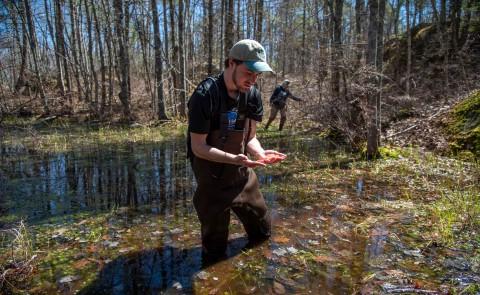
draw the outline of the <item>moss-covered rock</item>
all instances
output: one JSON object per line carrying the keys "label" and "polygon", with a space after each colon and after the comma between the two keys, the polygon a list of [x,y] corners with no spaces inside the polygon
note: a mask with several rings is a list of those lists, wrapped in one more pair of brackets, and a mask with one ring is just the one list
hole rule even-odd
{"label": "moss-covered rock", "polygon": [[478,159],[480,155],[480,90],[476,90],[467,98],[455,106],[450,115],[449,123],[447,126],[447,131],[450,135],[450,145],[453,151],[457,153],[466,150],[472,152]]}

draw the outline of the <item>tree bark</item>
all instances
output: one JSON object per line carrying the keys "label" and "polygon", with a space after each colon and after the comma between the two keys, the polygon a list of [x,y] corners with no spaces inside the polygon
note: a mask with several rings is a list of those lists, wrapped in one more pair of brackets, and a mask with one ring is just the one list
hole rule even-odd
{"label": "tree bark", "polygon": [[[107,50],[108,62],[108,102],[105,103],[111,108],[114,94],[114,63],[115,49],[112,42],[113,38],[112,30],[110,25],[106,25],[104,28],[104,38]],[[110,10],[105,0],[101,0],[103,12],[105,16],[107,24],[111,24],[112,23],[111,19]]]}
{"label": "tree bark", "polygon": [[365,10],[364,6],[365,4],[364,0],[358,0],[356,1],[355,2],[355,39],[356,45],[355,47],[357,52],[356,53],[356,67],[360,67],[363,54],[363,48],[364,48],[363,44],[364,40],[363,35],[363,20],[365,16]]}
{"label": "tree bark", "polygon": [[407,48],[407,61],[406,82],[406,92],[407,96],[410,96],[410,85],[411,65],[411,37],[410,16],[410,0],[406,0],[406,20]]}
{"label": "tree bark", "polygon": [[213,74],[213,0],[208,0],[208,25],[207,40],[206,40],[208,48],[207,67],[207,72],[209,76]]}
{"label": "tree bark", "polygon": [[28,37],[33,60],[35,73],[37,77],[38,81],[38,86],[41,100],[43,105],[44,113],[49,115],[49,106],[47,98],[45,94],[42,76],[41,76],[39,67],[38,63],[37,50],[36,36],[32,13],[30,4],[29,0],[23,0],[23,7],[22,11],[24,11],[24,15],[22,17],[22,21],[26,22],[28,30]]}
{"label": "tree bark", "polygon": [[78,99],[82,101],[82,89],[80,80],[79,67],[79,63],[77,51],[76,27],[77,19],[77,7],[73,5],[75,0],[69,0],[70,20],[71,35],[70,42],[70,48],[72,55],[73,59],[73,63],[72,67],[73,69],[73,75],[76,83]]}
{"label": "tree bark", "polygon": [[[378,110],[377,109],[377,92],[373,93],[369,93],[367,100],[367,151],[366,153],[367,159],[374,159],[378,154],[378,136],[379,132],[376,118]],[[377,70],[377,54],[379,23],[378,19],[379,11],[379,5],[378,0],[368,0],[369,10],[368,40],[367,57],[367,63],[371,69]],[[372,78],[372,83],[377,85],[377,77]]]}
{"label": "tree bark", "polygon": [[173,87],[172,100],[172,104],[175,117],[177,114],[177,101],[178,79],[177,71],[178,63],[178,48],[176,43],[175,32],[175,7],[173,3],[173,0],[169,0],[170,12],[170,36],[172,52],[172,56],[170,60],[171,74],[172,81]]}
{"label": "tree bark", "polygon": [[162,47],[160,35],[160,31],[158,17],[158,12],[156,0],[151,0],[151,4],[153,20],[154,34],[154,43],[155,65],[155,72],[157,97],[157,101],[158,105],[157,110],[158,120],[167,120],[168,118],[166,114],[165,107],[163,85],[163,78],[162,80],[163,72],[163,66],[162,53],[161,51]]}
{"label": "tree bark", "polygon": [[450,29],[451,33],[450,44],[451,42],[453,52],[456,52],[457,50],[459,40],[460,30],[461,14],[462,0],[451,0],[451,18],[450,16],[451,23],[451,27]]}
{"label": "tree bark", "polygon": [[92,21],[90,13],[90,9],[87,0],[85,0],[84,5],[85,9],[85,13],[87,24],[88,54],[88,58],[90,70],[89,72],[90,78],[89,80],[94,82],[94,92],[93,101],[91,105],[92,109],[97,111],[98,103],[99,85],[93,57],[94,53],[93,52],[93,42]]}
{"label": "tree bark", "polygon": [[99,20],[97,16],[96,8],[93,0],[89,0],[92,8],[92,12],[94,20],[94,25],[97,39],[97,43],[98,52],[100,59],[101,82],[101,88],[100,113],[103,114],[106,106],[106,70],[104,52],[104,46],[101,37],[100,25]]}
{"label": "tree bark", "polygon": [[121,80],[120,81],[120,89],[119,98],[122,104],[123,108],[123,114],[126,120],[131,120],[130,105],[130,95],[128,82],[129,80],[129,60],[125,42],[125,34],[124,21],[125,23],[124,14],[124,6],[123,0],[114,0],[113,3],[115,14],[115,26],[119,52],[118,51],[119,68]]}
{"label": "tree bark", "polygon": [[[28,54],[28,34],[25,22],[23,20],[21,23],[21,32],[19,29],[19,25],[17,21],[18,12],[22,18],[23,14],[24,14],[22,5],[16,6],[17,9],[22,11],[15,11],[15,8],[7,5],[8,12],[12,21],[12,24],[14,27],[16,38],[20,51],[20,66],[18,74],[15,83],[14,88],[15,94],[19,91],[24,87],[26,83],[25,72],[28,59],[27,52]],[[19,39],[21,34],[21,40]]]}
{"label": "tree bark", "polygon": [[[44,0],[45,15],[48,31],[50,34],[51,39],[53,43],[54,51],[55,55],[56,75],[56,88],[60,88],[60,94],[63,98],[65,95],[65,88],[63,76],[63,72],[60,59],[58,45],[58,41],[57,37],[56,32],[58,32],[57,22],[55,18],[55,32],[51,23],[50,8],[48,4],[47,0]],[[54,0],[54,5],[58,4],[58,0]]]}
{"label": "tree bark", "polygon": [[[68,68],[68,58],[66,49],[65,45],[64,30],[64,19],[62,10],[62,6],[60,2],[62,0],[55,0],[55,9],[56,19],[55,17],[56,25],[56,37],[57,53],[61,67],[60,69],[61,71],[63,66],[63,74],[60,70],[60,78],[63,90],[66,97],[71,106],[71,82],[69,73]],[[64,79],[66,83],[66,90],[63,85]]]}
{"label": "tree bark", "polygon": [[306,73],[307,72],[305,66],[306,66],[305,62],[306,56],[306,34],[307,36],[306,27],[306,9],[307,11],[306,4],[307,0],[303,0],[303,7],[302,26],[302,39],[301,57],[301,61],[302,82],[304,82],[305,81]]}
{"label": "tree bark", "polygon": [[[256,24],[257,22],[257,27],[255,33],[255,40],[259,41],[257,42],[262,42],[263,22],[264,1],[262,0],[257,0],[257,9],[256,7],[257,13],[257,18]],[[232,1],[233,3],[233,0],[229,0]]]}
{"label": "tree bark", "polygon": [[331,9],[332,20],[333,26],[333,37],[332,41],[333,45],[332,52],[332,80],[331,84],[332,90],[332,96],[337,99],[340,99],[340,71],[342,60],[342,40],[341,42],[342,24],[343,0],[335,0],[333,9]]}
{"label": "tree bark", "polygon": [[186,82],[185,59],[185,54],[184,50],[185,46],[184,38],[185,34],[185,28],[184,30],[185,25],[184,20],[185,22],[184,13],[184,0],[179,0],[179,14],[178,25],[179,47],[179,65],[180,75],[179,79],[180,85],[180,108],[179,113],[181,117],[186,117],[186,99],[187,101],[186,92]]}

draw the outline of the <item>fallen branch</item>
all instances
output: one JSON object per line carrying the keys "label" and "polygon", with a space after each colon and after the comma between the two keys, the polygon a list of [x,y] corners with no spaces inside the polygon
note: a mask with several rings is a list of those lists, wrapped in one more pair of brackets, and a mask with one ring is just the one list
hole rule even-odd
{"label": "fallen branch", "polygon": [[[414,125],[407,128],[394,134],[387,136],[386,137],[386,138],[390,138],[403,133],[407,132],[412,129],[413,129],[418,126],[418,124],[414,124]],[[433,115],[427,118],[426,121],[429,121],[435,117],[442,113],[442,109],[441,109]]]}

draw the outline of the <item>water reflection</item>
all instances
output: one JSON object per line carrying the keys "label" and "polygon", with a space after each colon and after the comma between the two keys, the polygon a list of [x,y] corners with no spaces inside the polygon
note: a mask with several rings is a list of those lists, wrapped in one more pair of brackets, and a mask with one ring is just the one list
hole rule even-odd
{"label": "water reflection", "polygon": [[22,148],[2,148],[1,153],[1,179],[0,192],[3,200],[2,211],[8,214],[27,217],[32,221],[55,215],[67,215],[83,210],[96,210],[101,211],[124,206],[140,209],[150,210],[155,213],[170,214],[175,210],[175,202],[185,203],[193,193],[193,176],[185,155],[185,145],[183,140],[154,145],[115,146],[103,148],[50,155],[44,154],[40,155],[30,154]]}
{"label": "water reflection", "polygon": [[[18,216],[22,215],[38,221],[51,216],[69,215],[86,210],[107,211],[117,207],[135,208],[130,216],[124,220],[115,215],[108,224],[108,240],[88,241],[88,247],[74,242],[68,247],[77,247],[88,258],[97,254],[86,251],[91,246],[113,254],[92,283],[81,292],[89,294],[188,293],[192,290],[195,276],[202,268],[199,244],[199,233],[192,230],[191,223],[197,222],[191,200],[195,184],[189,162],[185,157],[185,144],[182,140],[153,145],[113,146],[51,155],[33,154],[20,148],[4,148],[0,154],[0,176],[2,180],[0,187],[3,213]],[[258,294],[271,294],[275,282],[280,282],[288,292],[323,294],[349,294],[370,270],[368,260],[383,253],[384,236],[360,237],[353,232],[353,215],[360,216],[358,203],[362,198],[350,198],[366,190],[362,183],[355,185],[346,182],[345,195],[326,198],[322,195],[317,196],[320,205],[303,213],[282,205],[275,193],[266,193],[265,198],[276,222],[273,234],[280,238],[273,239],[251,254],[242,256],[242,267],[238,268],[229,260],[226,266],[213,272],[232,289]],[[334,147],[322,141],[279,138],[262,141],[267,147],[307,157],[313,161],[331,160]],[[288,180],[288,176],[263,174],[258,169],[258,176],[264,186]],[[232,256],[238,254],[243,244],[233,239],[230,244]],[[136,253],[118,255],[119,251],[135,245]],[[231,237],[243,232],[243,228],[232,226]],[[58,288],[58,276],[48,280]],[[249,275],[264,270],[261,277],[253,278]],[[189,235],[194,240],[191,247],[186,246]],[[305,257],[310,259],[312,269],[308,269]],[[308,251],[314,258],[297,251]],[[274,252],[285,251],[286,254],[278,255]],[[159,218],[143,212],[163,216]],[[79,277],[86,275],[79,270]],[[111,246],[115,243],[121,249]],[[169,232],[178,235],[172,237]]]}
{"label": "water reflection", "polygon": [[[121,256],[110,262],[104,267],[95,280],[85,288],[81,290],[78,294],[140,294],[157,294],[165,292],[169,294],[193,294],[194,281],[201,270],[209,266],[202,260],[201,247],[195,247],[188,249],[183,249],[170,246],[163,247],[134,253],[125,256]],[[247,241],[243,238],[237,238],[229,242],[228,253],[229,258],[239,254]]]}

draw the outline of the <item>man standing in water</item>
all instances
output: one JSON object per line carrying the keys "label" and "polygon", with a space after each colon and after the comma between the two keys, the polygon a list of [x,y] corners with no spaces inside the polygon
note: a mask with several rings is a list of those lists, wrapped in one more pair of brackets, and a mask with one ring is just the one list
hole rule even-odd
{"label": "man standing in water", "polygon": [[[247,39],[238,42],[230,49],[228,58],[225,62],[225,70],[217,77],[210,77],[199,84],[189,100],[188,147],[189,156],[198,186],[195,193],[193,201],[201,226],[202,245],[204,257],[208,260],[222,258],[226,253],[231,208],[243,224],[251,244],[267,239],[270,235],[271,223],[265,201],[259,189],[259,183],[253,168],[265,165],[266,159],[273,157],[280,161],[287,156],[276,151],[263,149],[256,136],[256,125],[263,117],[263,107],[260,92],[254,86],[259,75],[263,72],[273,72],[267,62],[264,48],[256,41]],[[250,159],[248,155],[255,159]]]}
{"label": "man standing in water", "polygon": [[265,130],[268,130],[269,126],[276,117],[278,112],[280,111],[280,116],[281,116],[280,120],[279,131],[282,130],[287,118],[286,116],[287,108],[287,98],[291,98],[297,101],[301,101],[303,100],[291,94],[289,90],[289,86],[290,82],[289,80],[284,80],[282,84],[277,86],[274,91],[270,99],[270,103],[271,109],[269,119],[265,126]]}

